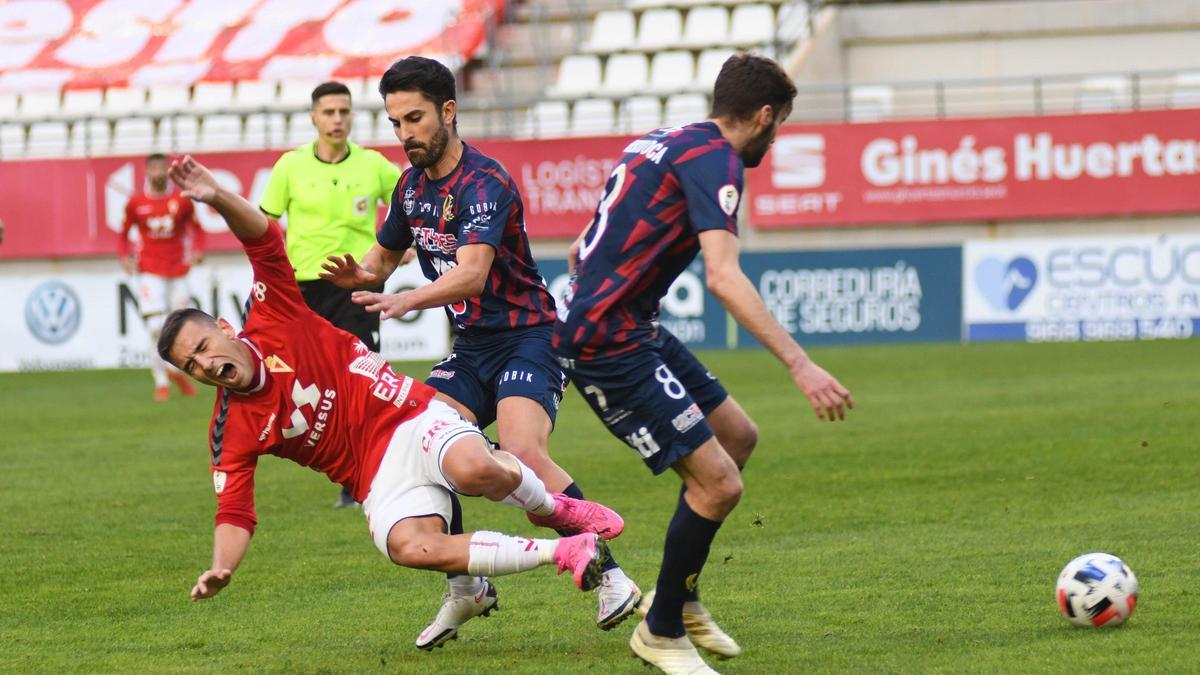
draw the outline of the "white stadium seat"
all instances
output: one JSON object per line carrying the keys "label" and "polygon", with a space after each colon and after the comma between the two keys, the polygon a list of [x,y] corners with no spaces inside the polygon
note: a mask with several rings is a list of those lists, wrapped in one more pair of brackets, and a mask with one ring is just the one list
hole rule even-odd
{"label": "white stadium seat", "polygon": [[672,95],[667,100],[664,118],[664,126],[676,126],[706,120],[710,111],[706,95],[694,93]]}
{"label": "white stadium seat", "polygon": [[316,132],[313,125],[310,112],[306,111],[298,111],[288,115],[287,135],[286,146],[291,147],[303,145],[311,142],[316,139]]}
{"label": "white stadium seat", "polygon": [[209,150],[236,149],[241,143],[242,137],[242,127],[241,118],[234,114],[211,114],[204,117],[201,127],[201,135],[197,148]]}
{"label": "white stadium seat", "polygon": [[284,128],[285,124],[283,115],[279,113],[254,113],[246,116],[244,123],[243,141],[242,146],[247,149],[262,149],[272,147],[282,143],[284,139]]}
{"label": "white stadium seat", "polygon": [[59,113],[61,101],[61,95],[58,90],[52,91],[38,91],[22,92],[20,99],[20,107],[16,118],[26,120],[41,119],[55,116]]}
{"label": "white stadium seat", "polygon": [[693,88],[707,93],[712,91],[716,79],[725,62],[736,52],[732,49],[722,48],[704,50],[700,55]]}
{"label": "white stadium seat", "polygon": [[1169,96],[1169,107],[1174,108],[1185,108],[1200,107],[1200,72],[1186,72],[1175,74]]}
{"label": "white stadium seat", "polygon": [[158,147],[167,151],[177,153],[185,153],[190,152],[199,145],[199,119],[192,115],[179,115],[170,118],[166,118],[160,121]]}
{"label": "white stadium seat", "polygon": [[636,23],[633,13],[627,10],[606,10],[598,13],[593,22],[590,36],[583,46],[581,51],[597,53],[605,53],[624,50],[632,48],[635,43],[635,31]]}
{"label": "white stadium seat", "polygon": [[251,81],[239,81],[235,88],[230,110],[239,111],[262,110],[274,104],[277,96],[278,84],[272,81],[249,80]]}
{"label": "white stadium seat", "polygon": [[64,93],[59,113],[64,117],[73,118],[82,118],[100,114],[103,108],[103,89],[85,89],[83,90],[68,90]]}
{"label": "white stadium seat", "polygon": [[811,31],[809,10],[807,3],[798,2],[796,3],[789,3],[780,8],[776,26],[776,32],[784,41],[804,39],[808,37]]}
{"label": "white stadium seat", "polygon": [[354,111],[351,130],[351,138],[357,143],[367,145],[373,143],[375,135],[375,112],[368,110],[363,110],[359,109]]}
{"label": "white stadium seat", "polygon": [[605,69],[604,79],[599,91],[605,94],[615,96],[636,93],[644,90],[648,82],[648,61],[645,54],[637,53],[626,53],[609,56]]}
{"label": "white stadium seat", "polygon": [[36,122],[30,127],[27,145],[26,156],[33,157],[43,157],[62,156],[66,154],[69,138],[69,130],[66,122]]}
{"label": "white stadium seat", "polygon": [[233,82],[199,82],[193,88],[191,105],[189,110],[196,113],[201,113],[225,110],[229,109],[232,103],[234,91]]}
{"label": "white stadium seat", "polygon": [[115,117],[133,113],[140,113],[144,111],[146,103],[146,91],[141,88],[133,88],[115,87],[106,89],[103,110],[104,114]]}
{"label": "white stadium seat", "polygon": [[662,102],[657,96],[635,96],[624,100],[621,104],[619,112],[618,131],[622,133],[643,134],[661,126],[662,120]]}
{"label": "white stadium seat", "polygon": [[850,104],[849,117],[851,121],[876,121],[890,118],[893,114],[894,104],[894,92],[891,86],[884,85],[858,85],[850,88]]}
{"label": "white stadium seat", "polygon": [[726,44],[728,40],[728,13],[724,7],[705,6],[693,8],[688,13],[683,36],[682,45],[695,48],[713,46]]}
{"label": "white stadium seat", "polygon": [[18,97],[16,93],[0,92],[0,119],[10,119],[15,117],[18,109]]}
{"label": "white stadium seat", "polygon": [[1076,108],[1080,112],[1112,112],[1126,108],[1128,104],[1130,83],[1128,78],[1123,76],[1098,76],[1081,79]]}
{"label": "white stadium seat", "polygon": [[556,83],[547,91],[548,95],[558,97],[584,95],[594,92],[599,86],[601,82],[601,64],[598,57],[591,55],[569,55],[564,58],[560,65]]}
{"label": "white stadium seat", "polygon": [[321,83],[316,81],[300,80],[281,81],[279,93],[276,102],[278,106],[290,109],[311,109],[312,103],[312,91]]}
{"label": "white stadium seat", "polygon": [[68,153],[77,156],[94,156],[108,153],[111,148],[111,124],[108,119],[92,118],[85,120],[77,121],[72,127],[71,144]]}
{"label": "white stadium seat", "polygon": [[528,129],[531,135],[541,138],[546,137],[557,137],[566,135],[568,127],[568,107],[566,101],[539,101],[528,111]]}
{"label": "white stadium seat", "polygon": [[400,141],[396,137],[395,131],[388,117],[384,113],[377,116],[374,125],[374,145],[400,145]]}
{"label": "white stadium seat", "polygon": [[655,93],[668,94],[673,93],[691,88],[695,74],[694,60],[691,53],[686,51],[664,51],[654,54],[650,69],[649,90]]}
{"label": "white stadium seat", "polygon": [[763,4],[740,5],[733,10],[730,21],[729,43],[740,46],[751,46],[763,44],[773,41],[775,29],[774,18],[774,12],[771,6]]}
{"label": "white stadium seat", "polygon": [[149,88],[149,95],[146,106],[146,110],[151,113],[166,113],[187,111],[190,107],[190,95],[189,88],[184,85],[157,85]]}
{"label": "white stadium seat", "polygon": [[572,111],[570,127],[570,136],[587,136],[613,134],[615,130],[613,101],[609,99],[582,99],[575,102]]}
{"label": "white stadium seat", "polygon": [[116,121],[113,133],[112,148],[113,154],[128,155],[139,155],[148,153],[156,149],[156,132],[153,120],[148,118],[126,117]]}
{"label": "white stadium seat", "polygon": [[640,19],[637,40],[637,48],[652,51],[675,46],[679,44],[682,36],[682,18],[680,12],[675,9],[652,9],[643,13]]}
{"label": "white stadium seat", "polygon": [[23,125],[7,123],[5,124],[0,124],[0,158],[14,158],[23,156],[25,148],[25,131]]}

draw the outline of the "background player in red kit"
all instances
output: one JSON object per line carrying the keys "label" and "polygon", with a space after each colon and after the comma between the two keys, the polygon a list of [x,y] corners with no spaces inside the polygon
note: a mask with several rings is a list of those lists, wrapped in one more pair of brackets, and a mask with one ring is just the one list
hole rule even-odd
{"label": "background player in red kit", "polygon": [[[231,325],[195,309],[176,310],[167,318],[158,346],[159,354],[197,380],[220,388],[210,429],[213,483],[218,498],[212,566],[200,575],[191,594],[193,601],[211,597],[227,585],[247,550],[256,523],[253,494],[255,468],[261,455],[273,454],[312,468],[346,487],[361,504],[376,546],[396,564],[413,568],[486,576],[511,574],[554,562],[560,571],[570,570],[577,586],[588,591],[600,582],[607,549],[600,537],[612,538],[624,527],[619,515],[600,505],[550,493],[532,471],[509,453],[493,450],[481,432],[444,403],[433,400],[435,391],[417,380],[393,372],[382,356],[368,350],[359,338],[334,327],[307,307],[296,283],[279,226],[239,196],[220,187],[207,169],[188,157],[171,165],[170,176],[184,191],[182,195],[213,205],[243,244],[255,274],[244,331],[237,335]],[[447,535],[452,493],[483,496],[553,520],[554,526],[581,529],[587,532],[559,539],[527,539],[493,532]],[[494,605],[495,590],[489,583],[475,601]]]}
{"label": "background player in red kit", "polygon": [[[119,252],[121,263],[127,273],[137,277],[141,314],[153,342],[157,342],[167,312],[189,306],[192,296],[185,280],[191,266],[202,261],[204,237],[195,217],[193,204],[171,188],[167,178],[168,160],[163,154],[152,154],[146,158],[146,189],[132,196],[126,206],[122,235],[119,241]],[[151,368],[155,383],[155,400],[166,400],[169,396],[168,380],[173,381],[185,396],[195,395],[195,387],[175,369],[157,358],[151,357]],[[141,245],[134,251],[129,238],[129,233],[136,226]]]}

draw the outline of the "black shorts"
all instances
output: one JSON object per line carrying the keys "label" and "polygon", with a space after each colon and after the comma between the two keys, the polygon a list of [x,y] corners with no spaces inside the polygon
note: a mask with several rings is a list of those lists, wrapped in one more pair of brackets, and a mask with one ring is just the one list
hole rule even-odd
{"label": "black shorts", "polygon": [[[355,335],[372,351],[378,352],[380,348],[380,314],[368,312],[363,306],[353,303],[351,296],[353,291],[341,288],[323,279],[298,282],[302,296],[309,307],[336,327]],[[363,290],[382,292],[383,286]]]}
{"label": "black shorts", "polygon": [[661,474],[715,435],[705,418],[727,399],[728,394],[724,387],[678,339],[665,329],[660,327],[653,343],[614,357],[590,360],[567,360],[562,362],[576,388],[612,434],[638,452],[645,464],[656,474]]}

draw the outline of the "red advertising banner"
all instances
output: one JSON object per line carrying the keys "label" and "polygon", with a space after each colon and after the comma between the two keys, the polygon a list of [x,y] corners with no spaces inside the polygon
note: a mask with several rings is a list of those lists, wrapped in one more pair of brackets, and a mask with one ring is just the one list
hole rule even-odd
{"label": "red advertising banner", "polygon": [[752,223],[758,227],[815,227],[1193,212],[1200,211],[1200,110],[1163,110],[1113,114],[1088,114],[1036,117],[795,126],[783,127],[761,168],[746,173]]}
{"label": "red advertising banner", "polygon": [[0,2],[0,91],[56,90],[63,87],[90,88],[118,85],[190,84],[200,80],[320,80],[341,77],[378,76],[398,57],[417,53],[458,64],[474,55],[483,42],[488,21],[503,9],[505,0],[394,0],[386,3],[373,0],[40,0],[36,2]]}
{"label": "red advertising banner", "polygon": [[[127,199],[144,185],[144,160],[140,157],[105,157],[84,159],[34,160],[0,162],[0,219],[6,223],[5,239],[0,248],[0,259],[115,255]],[[478,142],[479,149],[501,162],[518,183],[524,200],[527,230],[532,238],[574,237],[589,223],[614,163],[629,140],[626,136],[538,141],[485,140]],[[195,156],[211,168],[224,184],[258,204],[279,151],[257,151],[199,154]],[[206,233],[209,250],[236,250],[240,248],[216,213],[202,204],[196,210]],[[401,166],[408,166],[403,150],[397,146],[384,146],[378,150]]]}

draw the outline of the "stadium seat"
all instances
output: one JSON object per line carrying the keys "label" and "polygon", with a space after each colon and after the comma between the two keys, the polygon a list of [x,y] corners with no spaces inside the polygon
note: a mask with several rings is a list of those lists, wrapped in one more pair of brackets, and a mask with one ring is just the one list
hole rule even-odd
{"label": "stadium seat", "polygon": [[807,3],[801,2],[784,4],[780,9],[776,24],[776,34],[785,41],[794,40],[801,40],[808,37],[811,33],[810,16]]}
{"label": "stadium seat", "polygon": [[53,122],[36,122],[31,125],[29,131],[26,150],[26,157],[49,157],[62,156],[66,154],[69,138],[69,129],[65,122],[51,121]]}
{"label": "stadium seat", "polygon": [[313,125],[309,111],[299,111],[288,114],[286,145],[289,147],[294,147],[310,143],[316,139],[316,132]]}
{"label": "stadium seat", "polygon": [[17,158],[24,155],[25,145],[25,130],[22,125],[13,123],[4,123],[0,125],[0,158]]}
{"label": "stadium seat", "polygon": [[[386,115],[380,114],[375,118],[373,140],[373,145],[380,146],[393,146],[401,144],[390,121]],[[310,134],[315,136],[315,132],[311,131],[311,122],[309,122]]]}
{"label": "stadium seat", "polygon": [[1076,108],[1078,112],[1111,112],[1128,108],[1129,92],[1129,81],[1127,77],[1121,76],[1099,76],[1083,78],[1080,82],[1080,89],[1078,95]]}
{"label": "stadium seat", "polygon": [[59,91],[35,91],[23,92],[20,97],[20,105],[16,119],[31,120],[48,118],[57,115],[60,109],[61,95]]}
{"label": "stadium seat", "polygon": [[0,92],[0,119],[10,119],[15,118],[18,108],[18,97],[16,93]]}
{"label": "stadium seat", "polygon": [[190,109],[190,95],[189,88],[184,85],[157,85],[149,88],[149,94],[146,105],[146,110],[153,114],[157,114],[177,112],[183,112]]}
{"label": "stadium seat", "polygon": [[729,57],[736,53],[734,50],[726,48],[704,50],[699,56],[693,88],[706,93],[711,92],[722,67]]}
{"label": "stadium seat", "polygon": [[285,138],[285,119],[281,113],[253,113],[247,115],[244,120],[243,147],[247,149],[264,149],[282,145]]}
{"label": "stadium seat", "polygon": [[547,91],[548,95],[558,97],[569,97],[589,94],[595,91],[601,83],[601,65],[598,57],[591,55],[569,55],[563,59],[560,65],[556,83]]}
{"label": "stadium seat", "polygon": [[156,149],[157,137],[154,121],[148,118],[138,117],[126,117],[116,121],[113,132],[112,149],[115,154],[128,155],[139,155],[146,154]]}
{"label": "stadium seat", "polygon": [[572,111],[570,126],[570,136],[588,136],[612,134],[615,130],[613,101],[609,99],[600,99],[582,99],[575,102]]}
{"label": "stadium seat", "polygon": [[661,51],[654,55],[650,69],[649,91],[654,93],[667,94],[679,92],[691,88],[695,75],[694,60],[691,53],[686,51]]}
{"label": "stadium seat", "polygon": [[637,40],[637,47],[643,50],[652,51],[677,46],[680,42],[682,34],[682,18],[680,12],[675,9],[652,9],[643,13],[639,21]]}
{"label": "stadium seat", "polygon": [[192,112],[202,113],[228,110],[231,106],[234,94],[234,87],[232,82],[199,82],[193,88],[191,104],[189,108]]}
{"label": "stadium seat", "polygon": [[305,81],[289,80],[280,83],[279,92],[276,102],[277,106],[287,109],[311,109],[312,103],[312,92],[321,82],[303,80]]}
{"label": "stadium seat", "polygon": [[635,96],[624,100],[621,105],[618,115],[618,132],[623,133],[641,134],[646,133],[661,126],[662,118],[662,101],[656,96]]}
{"label": "stadium seat", "polygon": [[110,116],[117,117],[129,114],[143,112],[146,104],[146,91],[141,88],[132,88],[116,87],[106,89],[103,109],[103,113]]}
{"label": "stadium seat", "polygon": [[637,53],[615,54],[609,57],[605,69],[604,79],[600,89],[602,93],[613,96],[617,96],[636,93],[644,90],[648,81],[648,62],[645,54]]}
{"label": "stadium seat", "polygon": [[78,118],[99,115],[103,108],[103,89],[85,89],[83,90],[68,90],[64,93],[59,113],[65,118]]}
{"label": "stadium seat", "polygon": [[[355,110],[352,123],[351,134],[354,142],[364,145],[370,145],[373,141],[376,134],[375,121],[376,114],[372,111],[368,110]],[[389,132],[391,128],[389,123]]]}
{"label": "stadium seat", "polygon": [[108,154],[111,149],[111,124],[108,119],[94,118],[78,121],[72,126],[71,145],[67,153],[73,156],[92,156]]}
{"label": "stadium seat", "polygon": [[568,107],[566,101],[538,101],[529,111],[527,128],[530,135],[540,138],[551,137],[558,137],[566,135],[568,128]]}
{"label": "stadium seat", "polygon": [[242,122],[240,116],[233,114],[211,114],[204,117],[201,127],[201,133],[197,148],[205,150],[237,149],[242,141]]}
{"label": "stadium seat", "polygon": [[709,107],[706,95],[696,93],[675,94],[668,98],[666,104],[663,125],[668,126],[676,126],[701,121],[708,118],[709,112]]}
{"label": "stadium seat", "polygon": [[729,31],[728,22],[728,13],[724,7],[707,6],[693,8],[688,13],[683,35],[682,45],[694,48],[722,45],[727,43]]}
{"label": "stadium seat", "polygon": [[273,81],[247,80],[238,82],[235,88],[229,111],[242,111],[263,110],[275,103],[279,84]]}
{"label": "stadium seat", "polygon": [[1200,72],[1186,72],[1177,74],[1173,77],[1171,90],[1169,96],[1169,107],[1174,108],[1187,108],[1200,107]]}
{"label": "stadium seat", "polygon": [[729,44],[740,46],[753,46],[773,42],[775,30],[774,11],[769,5],[761,4],[740,5],[733,10],[730,21]]}
{"label": "stadium seat", "polygon": [[158,147],[163,151],[175,153],[188,153],[199,146],[199,119],[192,115],[179,115],[174,117],[161,119],[159,125]]}
{"label": "stadium seat", "polygon": [[893,114],[894,108],[894,92],[891,86],[884,85],[861,85],[851,87],[849,94],[850,99],[849,120],[854,121],[876,121],[890,118]]}
{"label": "stadium seat", "polygon": [[625,10],[606,10],[598,13],[593,21],[590,37],[582,47],[582,52],[605,53],[630,49],[635,45],[635,29],[636,23],[632,12]]}

